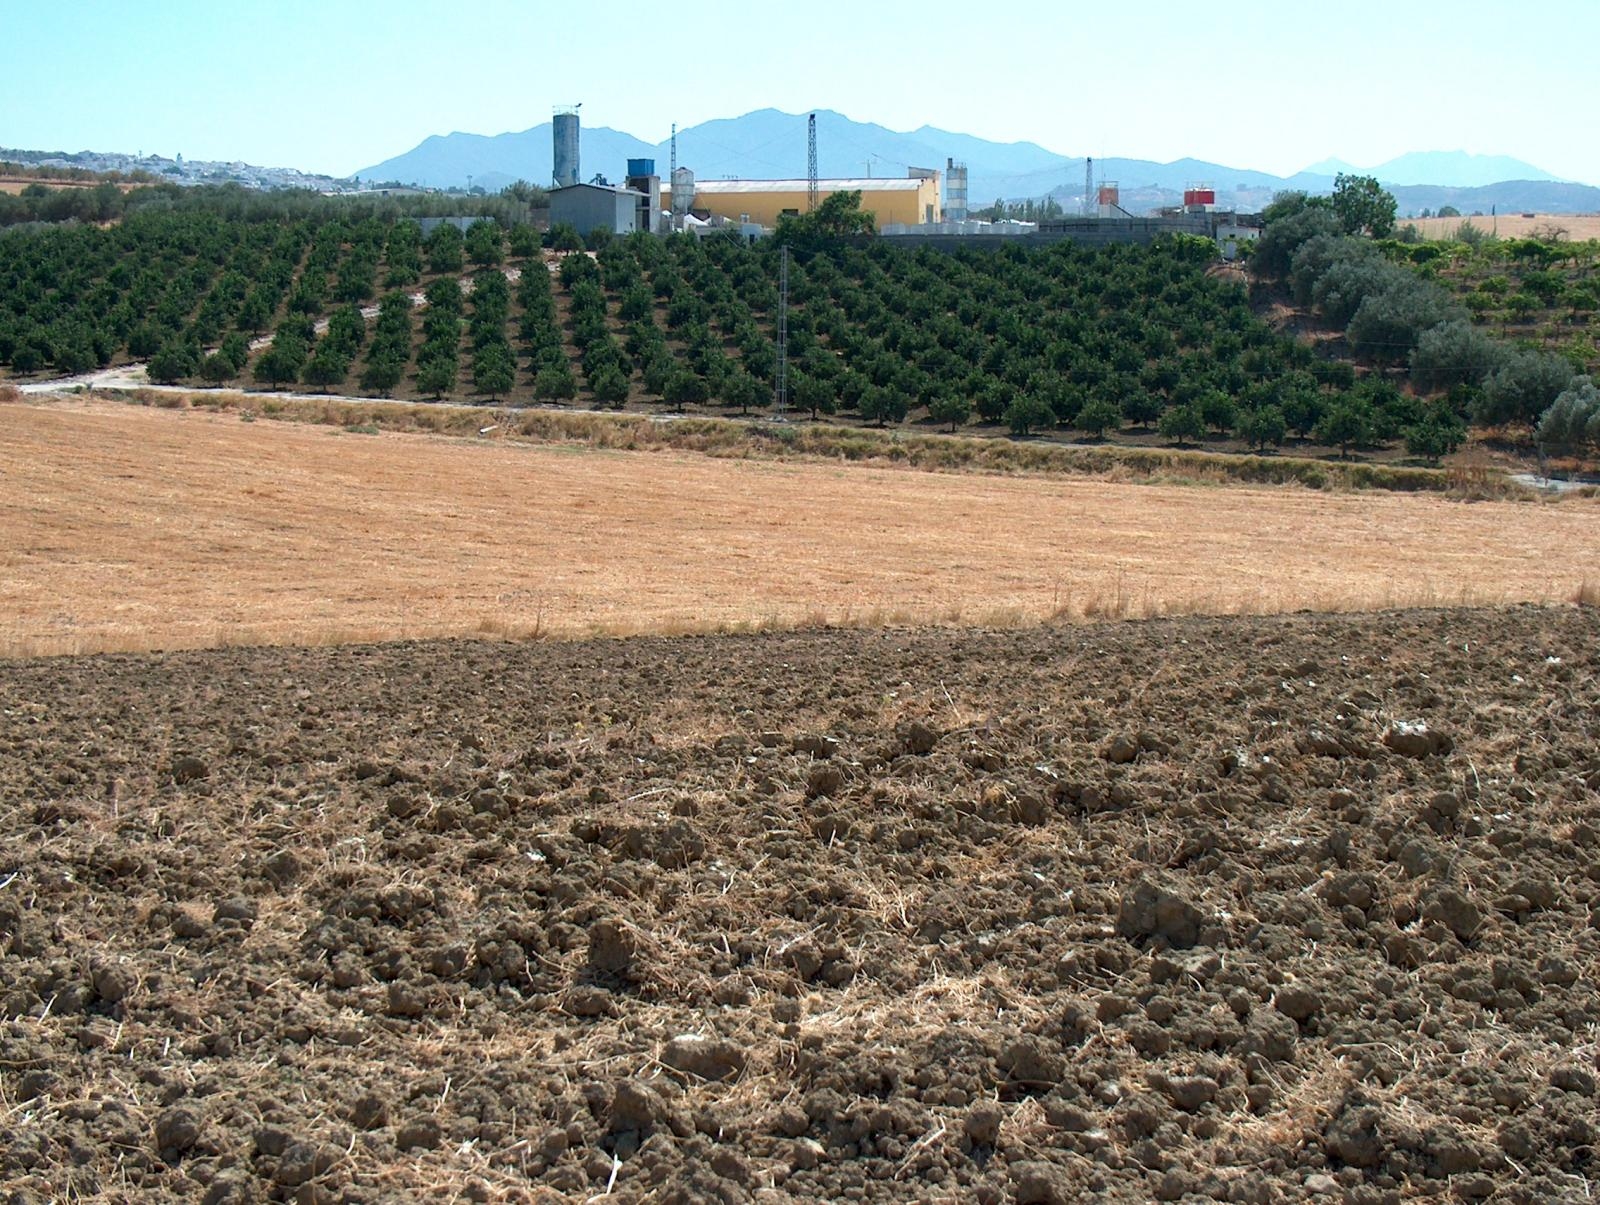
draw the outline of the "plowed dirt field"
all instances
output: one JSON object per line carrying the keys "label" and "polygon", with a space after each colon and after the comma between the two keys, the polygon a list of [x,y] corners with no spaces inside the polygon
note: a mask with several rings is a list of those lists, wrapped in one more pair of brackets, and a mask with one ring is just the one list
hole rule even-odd
{"label": "plowed dirt field", "polygon": [[1596,1029],[1600,996],[1600,611],[1525,608],[1194,620],[1016,631],[843,631],[538,645],[446,642],[17,661],[0,667],[0,1175],[17,1200],[1021,1201],[1585,1200],[1597,1177]]}

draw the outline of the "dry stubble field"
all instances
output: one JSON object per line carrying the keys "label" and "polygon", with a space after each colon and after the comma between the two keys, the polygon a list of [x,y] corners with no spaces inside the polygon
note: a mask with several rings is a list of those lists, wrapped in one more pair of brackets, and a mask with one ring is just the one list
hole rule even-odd
{"label": "dry stubble field", "polygon": [[1447,218],[1401,218],[1398,225],[1415,224],[1425,239],[1450,239],[1465,221],[1486,234],[1494,233],[1503,238],[1537,237],[1560,231],[1561,237],[1577,241],[1600,238],[1600,214],[1539,214],[1528,216],[1518,213],[1496,215],[1476,215]]}
{"label": "dry stubble field", "polygon": [[1080,478],[1007,478],[807,463],[725,460],[673,453],[641,454],[338,430],[102,402],[7,406],[0,456],[0,652],[27,654],[541,631],[564,636],[842,622],[957,622],[1002,625],[1046,618],[1569,600],[1600,557],[1600,528],[1592,499],[1550,504],[1472,503],[1389,492],[1326,494],[1295,488],[1137,486]]}

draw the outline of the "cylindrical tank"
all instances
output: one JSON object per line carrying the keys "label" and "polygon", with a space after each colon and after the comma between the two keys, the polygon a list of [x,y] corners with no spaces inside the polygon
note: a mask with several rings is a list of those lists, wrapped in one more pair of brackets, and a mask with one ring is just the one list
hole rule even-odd
{"label": "cylindrical tank", "polygon": [[553,178],[555,187],[568,187],[580,182],[580,131],[579,116],[576,109],[557,110],[553,117]]}
{"label": "cylindrical tank", "polygon": [[1113,182],[1105,182],[1098,188],[1098,206],[1099,216],[1103,218],[1110,218],[1119,216],[1120,210],[1120,193],[1118,185]]}
{"label": "cylindrical tank", "polygon": [[968,169],[966,163],[958,163],[951,159],[947,159],[946,177],[944,189],[944,220],[958,222],[967,220],[968,211]]}
{"label": "cylindrical tank", "polygon": [[671,182],[671,206],[673,214],[679,216],[687,213],[692,206],[695,193],[695,178],[692,169],[683,167],[677,169],[673,174]]}

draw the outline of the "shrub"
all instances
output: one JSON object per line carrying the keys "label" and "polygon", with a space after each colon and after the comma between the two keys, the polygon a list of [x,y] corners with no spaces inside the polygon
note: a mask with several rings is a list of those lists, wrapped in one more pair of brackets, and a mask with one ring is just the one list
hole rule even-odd
{"label": "shrub", "polygon": [[1423,332],[1443,323],[1465,318],[1465,311],[1442,289],[1433,283],[1409,276],[1404,280],[1395,279],[1383,292],[1368,295],[1361,303],[1347,329],[1347,337],[1355,351],[1380,363],[1392,363],[1407,360]]}
{"label": "shrub", "polygon": [[1545,353],[1519,349],[1509,353],[1501,366],[1488,376],[1472,413],[1475,422],[1484,425],[1515,423],[1535,424],[1569,385],[1576,374],[1571,364],[1561,357]]}
{"label": "shrub", "polygon": [[1274,219],[1269,212],[1267,223],[1252,255],[1252,263],[1258,273],[1276,279],[1284,279],[1288,275],[1294,254],[1307,242],[1320,235],[1335,235],[1341,233],[1339,220],[1329,206],[1316,204],[1309,204],[1290,216]]}
{"label": "shrub", "polygon": [[1580,376],[1573,379],[1540,417],[1536,432],[1539,443],[1559,447],[1576,447],[1587,443],[1600,445],[1600,391],[1589,376]]}
{"label": "shrub", "polygon": [[1432,328],[1420,334],[1410,360],[1410,374],[1413,387],[1424,393],[1440,392],[1459,384],[1480,385],[1505,359],[1504,349],[1466,321],[1458,319]]}

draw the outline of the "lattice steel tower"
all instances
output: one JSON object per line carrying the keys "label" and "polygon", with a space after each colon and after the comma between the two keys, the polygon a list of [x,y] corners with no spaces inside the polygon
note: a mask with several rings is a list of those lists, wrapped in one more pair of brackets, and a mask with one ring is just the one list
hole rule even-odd
{"label": "lattice steel tower", "polygon": [[808,123],[808,212],[814,212],[818,206],[818,166],[816,120],[816,113],[809,114]]}
{"label": "lattice steel tower", "polygon": [[789,248],[786,243],[781,249],[780,260],[779,300],[777,317],[776,364],[774,383],[774,403],[776,417],[782,417],[787,401],[787,322],[788,300]]}

